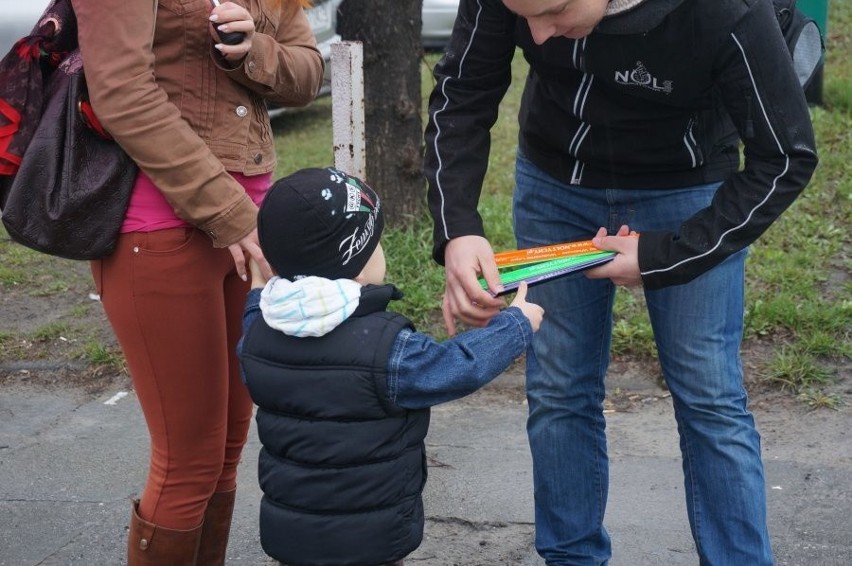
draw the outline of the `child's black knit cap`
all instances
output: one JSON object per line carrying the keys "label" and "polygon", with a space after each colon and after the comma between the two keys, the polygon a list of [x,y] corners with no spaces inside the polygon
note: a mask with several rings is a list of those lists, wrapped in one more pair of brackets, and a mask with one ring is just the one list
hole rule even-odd
{"label": "child's black knit cap", "polygon": [[329,167],[302,169],[275,182],[262,203],[258,215],[258,234],[264,256],[279,276],[292,280],[308,276],[318,276],[330,279],[353,279],[360,273],[379,243],[384,224],[379,197],[366,183],[337,169]]}

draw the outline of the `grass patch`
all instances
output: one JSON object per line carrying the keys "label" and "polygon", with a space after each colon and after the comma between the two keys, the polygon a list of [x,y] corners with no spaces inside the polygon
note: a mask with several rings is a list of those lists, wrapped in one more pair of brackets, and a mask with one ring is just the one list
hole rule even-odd
{"label": "grass patch", "polygon": [[40,355],[32,356],[32,344],[28,341],[19,339],[17,338],[0,340],[0,359],[7,362],[24,360],[25,359],[37,359],[41,357]]}
{"label": "grass patch", "polygon": [[120,352],[93,340],[86,343],[83,348],[83,358],[92,365],[104,367],[118,371],[123,371],[124,367],[124,360],[123,356]]}
{"label": "grass patch", "polygon": [[815,410],[822,409],[839,410],[843,403],[837,394],[828,394],[820,390],[815,390],[808,387],[798,395],[798,398],[807,405],[810,409]]}
{"label": "grass patch", "polygon": [[0,292],[6,289],[24,288],[29,296],[38,297],[51,296],[66,292],[74,283],[78,282],[78,270],[75,265],[80,262],[53,257],[30,249],[11,240],[4,227],[0,224]]}
{"label": "grass patch", "polygon": [[431,259],[431,223],[424,218],[417,221],[408,228],[394,230],[388,229],[383,237],[383,247],[387,255],[388,270],[387,281],[396,285],[405,293],[404,299],[394,304],[394,308],[409,317],[418,329],[426,330],[440,337],[446,336],[440,313],[441,295],[443,287],[443,269]]}
{"label": "grass patch", "polygon": [[9,287],[20,285],[25,285],[31,282],[33,270],[32,263],[35,259],[36,252],[33,252],[11,241],[6,234],[5,228],[0,225],[0,235],[4,236],[0,242],[0,257],[2,257],[2,262],[0,262],[0,286]]}
{"label": "grass patch", "polygon": [[32,339],[35,341],[46,342],[59,339],[68,334],[72,330],[69,324],[62,322],[54,322],[45,325],[35,330],[32,334]]}
{"label": "grass patch", "polygon": [[284,114],[273,121],[273,132],[276,138],[277,169],[276,178],[283,177],[305,167],[325,167],[333,164],[333,140],[331,124],[331,97],[322,97],[306,108]]}
{"label": "grass patch", "polygon": [[657,354],[653,338],[653,332],[645,303],[644,297],[639,289],[618,288],[614,306],[612,341],[611,352],[613,356],[626,355],[640,358],[657,359]]}
{"label": "grass patch", "polygon": [[779,384],[782,388],[798,392],[818,390],[820,386],[830,383],[834,377],[833,373],[825,367],[811,354],[797,344],[792,344],[781,348],[772,360],[768,362],[762,373],[765,380]]}

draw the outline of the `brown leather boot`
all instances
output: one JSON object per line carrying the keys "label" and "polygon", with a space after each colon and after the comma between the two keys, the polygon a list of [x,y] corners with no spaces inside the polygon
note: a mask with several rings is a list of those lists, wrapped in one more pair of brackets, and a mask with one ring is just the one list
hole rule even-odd
{"label": "brown leather boot", "polygon": [[207,506],[202,527],[201,540],[197,561],[198,566],[224,566],[235,500],[236,489],[228,492],[214,493],[210,499]]}
{"label": "brown leather boot", "polygon": [[128,566],[195,566],[201,535],[202,525],[190,530],[176,530],[164,528],[145,521],[138,516],[138,509],[139,501],[134,499],[129,531],[127,560]]}

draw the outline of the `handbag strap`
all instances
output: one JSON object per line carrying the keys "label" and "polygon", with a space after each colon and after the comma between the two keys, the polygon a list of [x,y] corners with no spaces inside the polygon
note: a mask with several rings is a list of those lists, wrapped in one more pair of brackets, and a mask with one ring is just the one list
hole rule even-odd
{"label": "handbag strap", "polygon": [[9,147],[12,140],[12,136],[19,128],[21,117],[20,113],[11,105],[0,99],[0,114],[9,122],[5,125],[0,127],[0,175],[12,175],[20,166],[22,157],[9,151]]}

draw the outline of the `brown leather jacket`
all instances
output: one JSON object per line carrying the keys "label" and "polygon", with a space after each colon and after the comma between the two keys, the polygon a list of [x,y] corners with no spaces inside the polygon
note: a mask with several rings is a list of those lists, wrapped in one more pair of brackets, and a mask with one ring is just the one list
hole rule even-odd
{"label": "brown leather jacket", "polygon": [[78,35],[91,102],[99,120],[160,189],[179,216],[207,233],[217,248],[231,245],[245,236],[256,226],[256,207],[226,170],[252,175],[273,171],[276,161],[271,128],[263,99],[284,106],[304,106],[314,98],[321,84],[324,64],[307,20],[297,0],[234,0],[250,10],[256,27],[251,50],[238,67],[232,68],[213,46],[208,17],[213,7],[209,0],[159,0],[155,10],[155,0],[71,0],[78,20]]}

